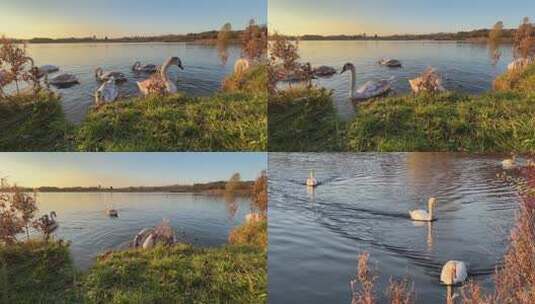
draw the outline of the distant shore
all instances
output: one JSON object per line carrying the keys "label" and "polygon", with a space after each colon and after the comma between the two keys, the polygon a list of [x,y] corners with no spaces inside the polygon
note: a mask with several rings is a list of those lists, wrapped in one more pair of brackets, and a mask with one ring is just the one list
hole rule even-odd
{"label": "distant shore", "polygon": [[[56,193],[160,193],[164,192],[171,193],[190,193],[212,195],[224,195],[226,192],[226,188],[227,182],[223,181],[219,181],[217,182],[213,182],[201,184],[185,185],[152,186],[137,186],[116,188],[110,187],[56,187],[44,186],[36,188],[18,187],[23,191],[27,192]],[[238,184],[234,192],[239,195],[247,195],[249,194],[254,183],[253,181],[241,181]],[[6,192],[11,191],[8,188]]]}
{"label": "distant shore", "polygon": [[[77,37],[59,38],[37,37],[29,39],[25,39],[9,38],[17,43],[40,44],[65,43],[141,43],[158,42],[163,43],[182,42],[191,43],[212,44],[216,44],[219,31],[214,30],[200,33],[176,34],[154,36],[138,36],[114,38],[102,37]],[[236,44],[240,42],[240,37],[243,32],[244,31],[241,30],[237,31],[231,31],[228,43],[232,44]]]}

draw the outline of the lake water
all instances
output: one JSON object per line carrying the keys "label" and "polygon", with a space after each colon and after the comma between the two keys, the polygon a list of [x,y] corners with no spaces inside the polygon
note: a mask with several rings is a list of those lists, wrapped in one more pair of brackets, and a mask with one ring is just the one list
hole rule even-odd
{"label": "lake water", "polygon": [[[388,79],[394,76],[393,87],[396,94],[408,94],[411,90],[407,79],[412,79],[420,75],[427,67],[431,66],[437,70],[443,78],[445,88],[449,90],[470,93],[480,93],[491,89],[493,79],[505,71],[508,63],[512,61],[512,53],[510,45],[501,48],[502,55],[500,61],[494,66],[491,62],[488,49],[485,44],[427,41],[303,41],[298,44],[302,62],[311,62],[312,66],[326,65],[334,67],[340,72],[345,63],[350,62],[356,66],[357,74],[357,85],[361,85],[370,80]],[[348,119],[354,116],[354,105],[349,101],[351,77],[350,72],[335,75],[331,78],[318,80],[317,84],[333,90],[337,108],[341,118]],[[395,58],[402,62],[402,68],[390,68],[381,66],[376,62],[382,58]]]}
{"label": "lake water", "polygon": [[[55,238],[71,241],[71,253],[76,265],[82,269],[86,269],[93,264],[96,256],[109,250],[124,248],[135,236],[141,229],[154,227],[164,219],[168,219],[175,230],[178,239],[187,241],[197,246],[219,246],[226,243],[230,231],[236,226],[242,223],[246,214],[251,211],[249,199],[241,198],[232,203],[226,202],[223,198],[191,194],[171,193],[38,193],[38,200],[39,214],[48,213],[53,210],[57,212],[59,227],[54,234]],[[118,218],[111,218],[106,213],[106,209],[112,206],[118,210],[119,214]]]}
{"label": "lake water", "polygon": [[170,56],[180,56],[184,67],[184,71],[174,67],[170,71],[171,77],[177,80],[178,90],[187,94],[196,96],[209,95],[218,90],[224,77],[232,72],[233,64],[240,54],[239,47],[231,46],[228,51],[229,59],[227,64],[223,65],[219,58],[217,48],[210,45],[179,43],[82,43],[80,44],[29,44],[27,50],[29,55],[34,59],[37,66],[48,64],[52,64],[60,67],[60,72],[49,76],[53,77],[60,73],[68,73],[76,75],[80,79],[80,84],[67,89],[60,89],[63,105],[67,118],[73,122],[78,123],[82,121],[89,107],[94,104],[94,92],[101,84],[95,80],[95,69],[100,67],[107,71],[118,71],[123,73],[128,77],[128,81],[120,85],[120,96],[127,96],[140,95],[136,83],[149,77],[145,74],[133,73],[132,66],[137,60],[145,64],[161,64]]}
{"label": "lake water", "polygon": [[[351,303],[350,281],[356,273],[358,255],[366,251],[370,253],[370,261],[379,271],[378,290],[382,292],[387,288],[389,278],[400,279],[407,277],[414,282],[418,303],[445,303],[446,291],[439,279],[442,266],[448,260],[459,259],[468,263],[470,277],[488,288],[492,286],[492,274],[506,250],[519,199],[507,183],[497,179],[496,174],[502,172],[501,157],[442,153],[336,154],[294,154],[272,153],[269,157],[269,183],[270,191],[269,220],[269,294],[271,303]],[[427,199],[433,196],[437,197],[436,213],[439,220],[431,224],[415,224],[409,219],[408,211],[414,209],[427,209]],[[315,169],[318,180],[323,183],[314,192],[303,185],[310,169]],[[386,300],[381,296],[381,304]]]}

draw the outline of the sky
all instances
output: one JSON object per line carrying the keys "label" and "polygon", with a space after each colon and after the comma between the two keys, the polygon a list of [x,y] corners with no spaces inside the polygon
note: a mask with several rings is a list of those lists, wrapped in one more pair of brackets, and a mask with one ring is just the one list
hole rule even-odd
{"label": "sky", "polygon": [[148,0],[142,1],[122,0],[0,0],[0,33],[8,37],[24,39],[39,37],[59,38],[64,37],[86,37],[95,35],[99,37],[117,37],[143,35],[180,34],[218,29],[227,22],[231,23],[235,29],[244,28],[250,19],[256,19],[257,23],[265,24],[267,20],[267,0]]}
{"label": "sky", "polygon": [[509,0],[505,1],[489,0],[290,0],[269,0],[268,9],[268,24],[270,31],[290,35],[318,34],[322,35],[345,34],[362,34],[362,33],[383,35],[400,34],[414,34],[444,32],[453,32],[483,28],[490,28],[498,21],[503,21],[506,27],[517,27],[525,16],[535,19],[535,0]]}
{"label": "sky", "polygon": [[7,178],[10,183],[25,187],[55,186],[60,187],[85,186],[121,187],[132,186],[157,186],[179,184],[189,184],[215,181],[228,180],[232,174],[239,172],[243,180],[254,180],[262,170],[267,170],[267,153],[262,153],[0,153],[0,177]]}

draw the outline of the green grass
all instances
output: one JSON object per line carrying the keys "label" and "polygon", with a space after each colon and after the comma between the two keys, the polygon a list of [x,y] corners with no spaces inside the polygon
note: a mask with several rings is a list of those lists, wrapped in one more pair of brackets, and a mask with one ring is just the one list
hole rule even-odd
{"label": "green grass", "polygon": [[535,91],[535,64],[532,64],[525,69],[513,71],[509,71],[500,76],[495,79],[494,84],[494,89],[498,91],[506,91],[513,90],[523,92]]}
{"label": "green grass", "polygon": [[268,243],[267,220],[262,220],[264,221],[260,221],[245,223],[238,227],[234,229],[231,233],[229,237],[229,243],[235,245],[248,246],[267,249]]}
{"label": "green grass", "polygon": [[157,247],[149,250],[133,249],[106,254],[98,258],[96,264],[85,273],[76,273],[70,258],[68,247],[57,242],[48,242],[31,241],[7,247],[0,247],[0,303],[177,303],[267,303],[267,253],[265,249],[256,247],[232,245],[215,248],[198,248],[183,244],[167,247]]}
{"label": "green grass", "polygon": [[285,152],[306,151],[310,152],[323,151],[338,151],[343,149],[343,139],[344,125],[338,120],[336,110],[332,101],[330,93],[324,89],[311,88],[311,89],[300,88],[282,91],[270,96],[268,110],[269,114],[269,151],[276,152]]}
{"label": "green grass", "polygon": [[255,95],[242,93],[222,93],[209,97],[202,97],[196,98],[180,95],[141,97],[107,104],[99,110],[91,111],[82,124],[76,137],[77,149],[83,151],[260,151],[265,150],[267,138],[266,94]]}
{"label": "green grass", "polygon": [[267,87],[268,75],[267,66],[263,64],[260,64],[253,67],[242,74],[237,74],[235,73],[226,78],[223,82],[223,91],[228,92],[243,92],[255,94],[267,92]]}
{"label": "green grass", "polygon": [[70,140],[73,131],[73,127],[65,118],[60,101],[58,96],[47,93],[41,93],[36,96],[26,95],[19,95],[0,100],[0,151],[36,151],[40,152],[51,151],[61,151],[72,150],[72,144]]}
{"label": "green grass", "polygon": [[450,93],[431,95],[392,97],[359,105],[357,114],[347,132],[348,149],[352,151],[458,151],[481,152],[535,152],[535,94],[529,93],[503,92],[505,93],[491,93],[478,96],[473,96]]}
{"label": "green grass", "polygon": [[219,248],[206,249],[196,248],[183,244],[168,248],[160,247],[150,250],[130,250],[122,252],[114,253],[101,260],[86,274],[83,285],[85,300],[89,303],[265,303],[267,296],[267,258],[265,252],[254,248],[231,246]]}
{"label": "green grass", "polygon": [[68,246],[55,242],[30,241],[7,247],[0,244],[0,303],[7,303],[71,303],[75,301],[78,294],[76,290],[76,273],[70,258]]}

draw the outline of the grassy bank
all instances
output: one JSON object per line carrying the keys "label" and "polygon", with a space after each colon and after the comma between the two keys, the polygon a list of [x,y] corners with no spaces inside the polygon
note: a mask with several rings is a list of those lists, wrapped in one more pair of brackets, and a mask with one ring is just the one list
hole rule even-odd
{"label": "grassy bank", "polygon": [[234,245],[243,246],[248,246],[267,249],[268,244],[267,219],[262,221],[255,221],[244,224],[240,226],[233,230],[229,236],[229,243]]}
{"label": "grassy bank", "polygon": [[33,96],[26,95],[12,96],[0,102],[0,150],[5,151],[265,151],[267,146],[267,97],[266,84],[267,74],[265,66],[259,65],[240,75],[231,75],[225,82],[222,92],[206,97],[191,97],[180,94],[161,96],[138,97],[121,100],[104,106],[99,109],[90,109],[86,118],[79,127],[69,124],[65,118],[59,96],[43,93]]}
{"label": "grassy bank", "polygon": [[338,151],[343,149],[343,137],[344,127],[342,123],[338,121],[336,111],[329,92],[323,89],[312,89],[298,88],[279,92],[269,97],[268,115],[269,117],[269,151],[279,152],[307,151],[311,152],[320,151]]}
{"label": "grassy bank", "polygon": [[51,242],[47,243],[38,241],[31,241],[7,247],[0,245],[0,303],[70,303],[76,301],[78,294],[76,287],[76,273],[69,255],[69,247],[61,243]]}
{"label": "grassy bank", "polygon": [[504,92],[473,96],[450,93],[435,95],[428,95],[393,97],[362,104],[358,108],[356,116],[348,129],[347,136],[348,150],[355,151],[458,151],[483,152],[508,152],[512,151],[525,152],[535,151],[535,96],[528,93]]}
{"label": "grassy bank", "polygon": [[70,259],[68,247],[56,242],[40,242],[33,241],[6,247],[0,247],[0,302],[5,303],[238,303],[265,303],[267,296],[267,254],[264,249],[256,247],[232,245],[216,248],[197,248],[181,243],[171,247],[158,247],[149,250],[133,249],[104,255],[98,259],[96,264],[85,273],[77,275]]}
{"label": "grassy bank", "polygon": [[255,95],[240,93],[221,93],[211,97],[202,97],[196,98],[180,95],[141,97],[108,104],[98,110],[91,111],[81,126],[76,137],[77,149],[83,151],[242,151],[260,151],[265,149],[267,139],[266,130],[267,119],[266,114],[266,96],[261,94]]}
{"label": "grassy bank", "polygon": [[436,95],[426,94],[417,95],[393,96],[356,104],[356,117],[349,123],[343,124],[338,121],[332,99],[327,92],[316,89],[289,90],[270,97],[269,110],[270,151],[378,151],[382,152],[403,151],[457,151],[480,152],[535,152],[535,64],[523,71],[506,73],[495,80],[495,91],[479,95],[470,95],[450,92]]}
{"label": "grassy bank", "polygon": [[521,70],[517,70],[509,71],[501,75],[496,78],[493,84],[495,90],[500,91],[509,91],[511,90],[523,92],[531,92],[535,91],[535,63]]}
{"label": "grassy bank", "polygon": [[150,250],[130,250],[112,254],[100,259],[97,263],[87,274],[84,279],[83,288],[86,301],[93,303],[265,303],[267,290],[266,255],[261,251],[253,248],[229,246],[220,248],[206,249],[194,248],[188,245],[178,245],[168,248],[160,247]]}
{"label": "grassy bank", "polygon": [[73,131],[73,126],[68,123],[64,115],[59,97],[53,94],[43,92],[35,96],[31,95],[20,95],[0,100],[0,140],[0,151],[37,151],[41,152],[50,151],[63,151],[71,149],[71,144],[69,140]]}

